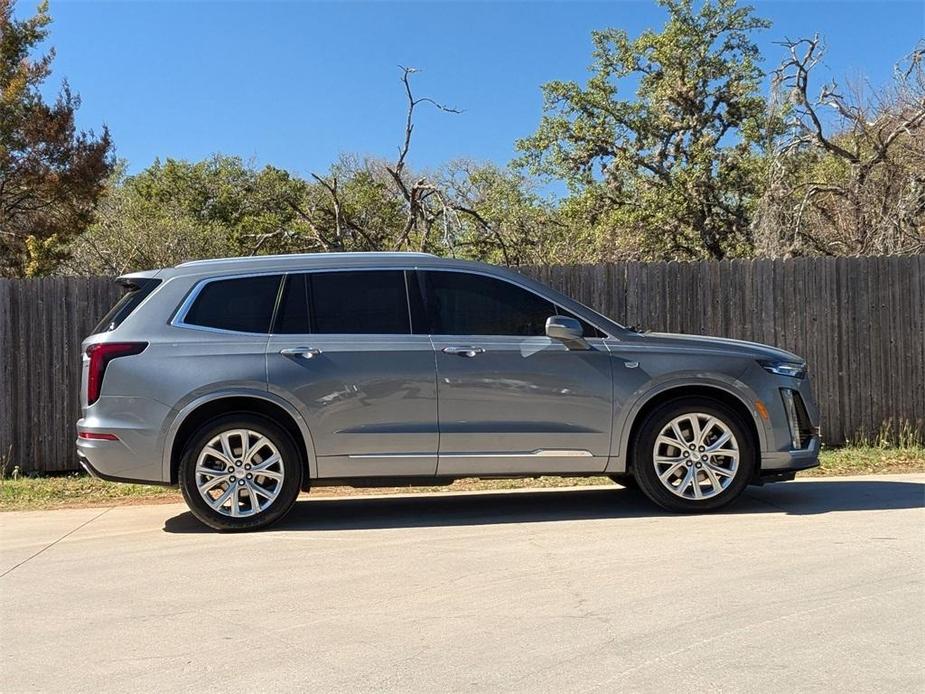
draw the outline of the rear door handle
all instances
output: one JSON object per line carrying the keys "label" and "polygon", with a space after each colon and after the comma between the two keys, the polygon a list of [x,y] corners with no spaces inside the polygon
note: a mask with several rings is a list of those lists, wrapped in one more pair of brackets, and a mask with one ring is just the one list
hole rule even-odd
{"label": "rear door handle", "polygon": [[288,348],[280,350],[280,354],[286,356],[296,356],[310,359],[322,353],[321,349],[310,347],[298,347],[294,348]]}
{"label": "rear door handle", "polygon": [[457,355],[471,358],[485,351],[484,348],[476,346],[448,346],[442,350],[444,353]]}

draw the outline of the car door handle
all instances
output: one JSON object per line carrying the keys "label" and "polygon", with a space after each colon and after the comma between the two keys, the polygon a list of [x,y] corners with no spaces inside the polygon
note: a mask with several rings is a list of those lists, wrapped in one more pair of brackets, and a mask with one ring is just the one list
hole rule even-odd
{"label": "car door handle", "polygon": [[471,358],[485,351],[484,348],[476,346],[448,346],[442,350],[444,353],[457,355]]}
{"label": "car door handle", "polygon": [[298,347],[294,348],[288,348],[280,350],[280,354],[286,356],[297,356],[310,359],[322,353],[321,349],[310,347]]}

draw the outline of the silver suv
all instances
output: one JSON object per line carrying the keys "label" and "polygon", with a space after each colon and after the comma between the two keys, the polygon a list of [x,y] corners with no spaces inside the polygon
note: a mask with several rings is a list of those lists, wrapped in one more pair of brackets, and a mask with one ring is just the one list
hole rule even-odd
{"label": "silver suv", "polygon": [[717,509],[735,499],[749,483],[785,479],[818,463],[818,415],[802,358],[771,347],[727,339],[635,332],[520,274],[488,265],[408,253],[294,255],[201,261],[120,277],[125,294],[83,344],[82,418],[77,422],[79,457],[88,471],[104,479],[179,486],[193,514],[214,529],[235,530],[263,527],[286,515],[301,490],[320,485],[444,484],[461,477],[608,476],[623,485],[636,485],[662,508],[683,512]]}

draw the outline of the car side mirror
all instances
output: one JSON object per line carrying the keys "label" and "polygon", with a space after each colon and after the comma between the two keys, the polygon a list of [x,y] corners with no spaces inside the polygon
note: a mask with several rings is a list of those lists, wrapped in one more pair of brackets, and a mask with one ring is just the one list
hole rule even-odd
{"label": "car side mirror", "polygon": [[585,350],[590,348],[583,336],[583,329],[579,321],[570,317],[556,315],[547,318],[545,328],[546,335],[551,338],[563,342],[568,349],[573,350]]}

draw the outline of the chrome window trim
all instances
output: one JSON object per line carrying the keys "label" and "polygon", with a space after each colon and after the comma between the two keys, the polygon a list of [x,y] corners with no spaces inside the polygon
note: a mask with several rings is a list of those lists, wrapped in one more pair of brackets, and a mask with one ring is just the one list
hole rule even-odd
{"label": "chrome window trim", "polygon": [[[549,297],[515,279],[478,269],[422,266],[416,264],[409,266],[376,266],[276,270],[242,274],[228,273],[202,279],[196,283],[179,306],[169,324],[170,326],[218,334],[269,337],[297,337],[327,335],[368,335],[364,333],[273,333],[273,320],[267,333],[256,333],[214,328],[186,323],[185,318],[202,289],[211,282],[262,276],[280,275],[282,283],[289,275],[340,272],[384,271],[413,272],[451,272],[481,276],[505,282],[528,292],[552,304],[558,310],[572,312]],[[369,335],[387,335],[396,336],[415,335],[408,292],[407,277],[405,277],[406,293],[406,307],[409,313],[410,333],[369,333]],[[586,317],[579,316],[604,334],[603,338],[590,337],[585,339],[621,339]],[[520,335],[492,335],[482,337],[507,337],[515,339],[541,337],[545,335],[524,336]],[[273,310],[273,319],[278,309],[280,297],[279,291]],[[440,337],[444,334],[427,333],[427,336]],[[582,306],[592,313],[596,313],[592,309]]]}
{"label": "chrome window trim", "polygon": [[267,271],[265,272],[238,274],[226,274],[205,278],[196,282],[176,310],[168,324],[173,327],[181,328],[216,334],[259,337],[266,338],[271,335],[270,331],[280,298],[280,287],[277,287],[277,291],[271,315],[271,324],[267,332],[252,332],[231,330],[198,325],[185,322],[186,316],[205,286],[213,282],[269,276],[279,276],[281,287],[288,273],[279,271]]}
{"label": "chrome window trim", "polygon": [[420,458],[440,457],[445,458],[507,458],[544,457],[570,458],[577,457],[594,457],[591,451],[584,449],[538,449],[528,452],[502,453],[446,453],[424,454],[404,454],[400,453],[392,454],[351,454],[347,457],[354,459]]}

